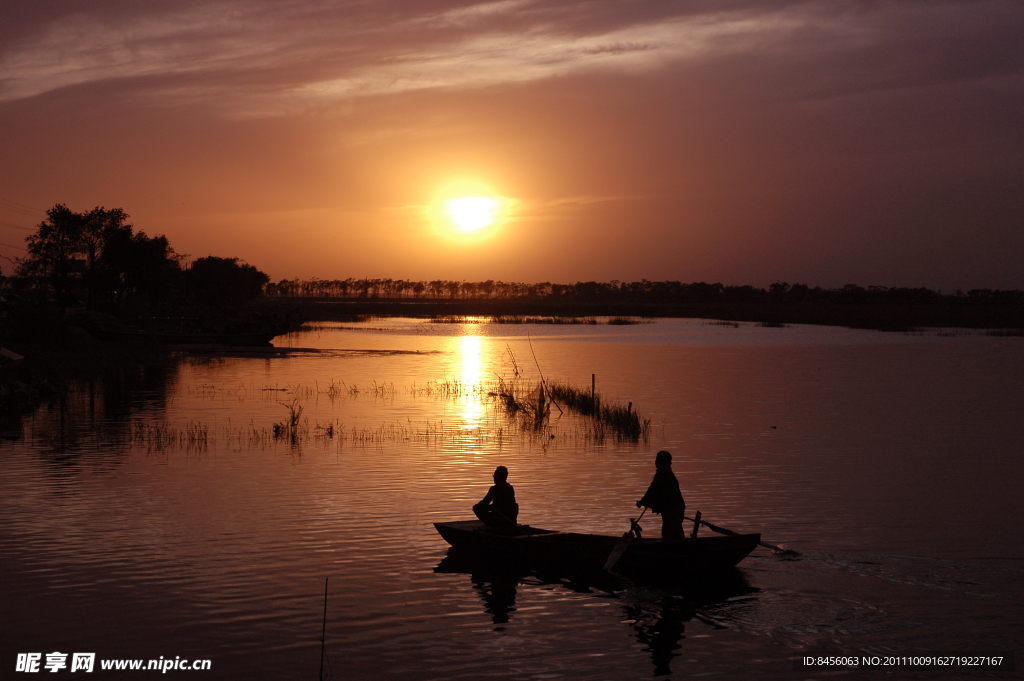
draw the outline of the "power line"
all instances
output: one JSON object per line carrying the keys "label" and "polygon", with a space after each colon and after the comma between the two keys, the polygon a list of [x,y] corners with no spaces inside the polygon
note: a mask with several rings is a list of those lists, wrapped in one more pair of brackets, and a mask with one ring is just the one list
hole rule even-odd
{"label": "power line", "polygon": [[35,215],[42,213],[45,213],[45,210],[41,210],[21,203],[0,197],[0,204],[6,204],[6,207],[12,210],[16,210],[27,211]]}
{"label": "power line", "polygon": [[24,210],[0,204],[0,210],[7,211],[20,217],[24,216],[33,219],[37,219],[41,215],[40,212]]}
{"label": "power line", "polygon": [[0,245],[9,247],[24,251],[28,251],[27,250],[26,248],[2,242],[0,242]]}
{"label": "power line", "polygon": [[0,220],[0,226],[16,229],[27,232],[32,232],[36,230],[29,228],[23,227],[19,225],[2,220]]}

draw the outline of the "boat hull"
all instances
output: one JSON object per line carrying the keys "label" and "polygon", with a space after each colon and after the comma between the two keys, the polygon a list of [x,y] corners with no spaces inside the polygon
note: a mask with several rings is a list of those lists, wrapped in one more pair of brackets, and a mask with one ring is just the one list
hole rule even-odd
{"label": "boat hull", "polygon": [[[593,573],[601,571],[613,549],[621,541],[618,536],[560,532],[523,526],[517,531],[486,527],[481,521],[454,521],[434,524],[440,535],[455,549],[482,556],[511,561],[537,569],[554,569],[569,573]],[[720,574],[735,566],[756,548],[760,539],[759,533],[733,536],[710,536],[667,541],[659,539],[633,539],[613,568],[617,572],[625,575],[650,576],[675,580]]]}

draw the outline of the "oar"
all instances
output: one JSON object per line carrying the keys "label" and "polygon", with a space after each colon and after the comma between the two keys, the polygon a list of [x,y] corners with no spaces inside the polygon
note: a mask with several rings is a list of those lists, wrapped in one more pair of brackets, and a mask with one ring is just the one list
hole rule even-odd
{"label": "oar", "polygon": [[527,525],[523,525],[513,521],[495,508],[491,507],[489,510],[508,523],[512,527],[518,530],[522,530],[527,536],[531,535],[531,528]]}
{"label": "oar", "polygon": [[625,532],[610,553],[603,568],[606,572],[611,572],[615,565],[625,552],[633,538],[639,522],[648,509],[645,507],[639,518],[635,520],[631,519],[631,531]]}
{"label": "oar", "polygon": [[[683,516],[684,519],[704,525],[713,531],[724,535],[733,536],[739,536],[739,533],[728,529],[720,527],[700,519],[699,512],[696,519]],[[791,549],[785,549],[779,546],[765,542],[759,541],[759,545],[770,549],[777,552],[789,555],[799,555],[799,553]]]}

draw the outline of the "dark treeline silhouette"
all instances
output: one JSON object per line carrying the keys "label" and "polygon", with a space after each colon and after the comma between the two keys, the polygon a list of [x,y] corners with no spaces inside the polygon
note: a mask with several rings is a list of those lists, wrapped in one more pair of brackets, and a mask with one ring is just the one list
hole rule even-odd
{"label": "dark treeline silhouette", "polygon": [[547,282],[533,284],[487,280],[479,282],[445,280],[421,281],[388,278],[331,280],[314,278],[307,280],[284,280],[266,285],[267,296],[290,297],[343,298],[482,299],[512,300],[516,299],[567,300],[586,302],[627,301],[656,302],[667,301],[720,302],[820,302],[843,303],[898,302],[932,303],[958,301],[1024,304],[1024,290],[973,289],[966,292],[959,290],[947,294],[925,288],[911,288],[849,285],[833,289],[777,282],[765,289],[748,285],[736,286],[698,282],[687,284],[677,281],[597,282],[593,281],[562,284]]}
{"label": "dark treeline silhouette", "polygon": [[185,257],[176,253],[164,235],[150,236],[127,222],[128,216],[121,208],[107,209],[100,207],[79,214],[58,203],[47,211],[47,217],[26,240],[28,255],[19,261],[16,275],[3,281],[6,292],[37,302],[50,300],[63,308],[85,304],[89,309],[115,313],[146,313],[163,312],[186,305],[224,306],[241,304],[261,296],[270,277],[238,259],[207,256],[186,264]]}
{"label": "dark treeline silhouette", "polygon": [[[695,317],[762,322],[767,324],[806,323],[898,330],[921,326],[953,326],[1021,329],[1024,325],[1024,291],[980,289],[945,293],[923,288],[848,285],[831,289],[778,282],[766,288],[698,282],[688,284],[677,281],[542,283],[531,284],[488,280],[480,282],[437,280],[366,279],[314,280],[283,280],[266,286],[266,295],[280,299],[347,302],[339,311],[375,314],[482,314],[633,315]],[[323,318],[332,314],[322,307],[315,313]]]}
{"label": "dark treeline silhouette", "polygon": [[222,258],[214,256],[208,256],[194,261],[188,270],[189,288],[195,300],[212,305],[236,305],[260,297],[269,280],[267,275],[253,266],[246,263],[240,263],[237,258]]}
{"label": "dark treeline silhouette", "polygon": [[32,412],[45,400],[54,400],[62,425],[67,421],[66,399],[71,382],[100,380],[109,390],[119,384],[110,378],[130,367],[163,370],[165,358],[156,346],[187,342],[262,343],[294,325],[294,321],[273,316],[280,311],[252,304],[269,280],[267,275],[235,258],[203,257],[188,264],[163,235],[150,236],[128,223],[128,215],[120,208],[76,212],[59,203],[48,210],[45,218],[26,239],[27,255],[18,261],[14,276],[0,276],[0,345],[14,353],[0,358],[0,437],[20,433],[19,414]]}
{"label": "dark treeline silhouette", "polygon": [[[801,323],[840,325],[901,331],[920,326],[954,326],[1002,329],[1024,329],[1024,291],[980,289],[946,292],[917,288],[848,285],[835,289],[777,282],[766,288],[680,281],[582,282],[571,284],[441,280],[419,281],[389,278],[282,280],[272,284],[263,272],[235,258],[203,257],[187,265],[161,234],[153,237],[134,229],[123,210],[98,208],[78,214],[59,204],[50,209],[35,233],[27,238],[28,256],[20,262],[17,275],[1,283],[4,293],[27,300],[56,302],[61,308],[83,304],[93,310],[128,316],[196,314],[197,309],[235,308],[266,295],[265,309],[309,320],[327,319],[353,314],[448,315],[672,316],[760,322],[770,325]],[[305,302],[329,304],[309,306]]]}

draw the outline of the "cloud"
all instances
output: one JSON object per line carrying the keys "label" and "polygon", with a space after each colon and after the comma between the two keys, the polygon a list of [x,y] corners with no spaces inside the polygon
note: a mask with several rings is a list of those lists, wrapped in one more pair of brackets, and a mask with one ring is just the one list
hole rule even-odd
{"label": "cloud", "polygon": [[536,31],[526,34],[496,33],[469,37],[456,43],[436,45],[394,56],[389,61],[357,67],[337,78],[305,84],[293,91],[302,98],[342,98],[441,88],[473,88],[524,82],[601,70],[640,71],[655,69],[674,61],[697,57],[712,50],[735,49],[770,32],[777,36],[796,27],[796,23],[783,17],[756,21],[747,19],[707,21],[686,20],[636,26],[597,35],[573,36]]}
{"label": "cloud", "polygon": [[74,13],[45,22],[30,39],[22,40],[0,57],[0,101],[26,99],[63,88],[121,81],[136,95],[197,98],[245,109],[264,106],[269,110],[306,101],[335,100],[428,89],[476,88],[599,71],[646,71],[684,60],[791,43],[798,34],[834,43],[856,34],[843,18],[808,11],[805,7],[684,14],[667,12],[640,14],[626,7],[616,14],[606,3],[591,3],[593,7],[514,0],[504,0],[445,9],[425,4],[395,9],[385,2],[378,14],[357,3],[351,12],[331,12],[297,3],[283,5],[284,10],[253,3],[226,3],[131,16]]}

